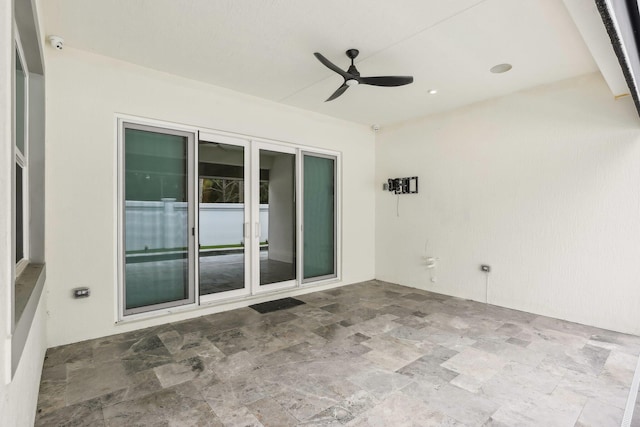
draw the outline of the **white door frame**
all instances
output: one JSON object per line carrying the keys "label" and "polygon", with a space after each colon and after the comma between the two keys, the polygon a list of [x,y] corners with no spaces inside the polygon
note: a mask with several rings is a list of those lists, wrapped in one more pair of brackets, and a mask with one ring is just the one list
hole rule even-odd
{"label": "white door frame", "polygon": [[251,201],[252,222],[251,233],[252,231],[251,248],[252,269],[254,276],[251,285],[253,295],[266,293],[278,290],[294,288],[299,286],[299,272],[297,266],[297,261],[299,257],[299,231],[298,192],[299,183],[297,182],[299,158],[298,154],[299,150],[294,147],[257,140],[251,140],[251,163],[252,178],[252,194],[259,195],[260,157],[260,150],[264,150],[294,155],[295,162],[294,171],[294,200],[296,217],[294,227],[296,234],[296,248],[295,253],[296,277],[291,280],[264,285],[260,286],[260,230],[261,226],[259,216],[260,201],[259,197],[253,197]]}
{"label": "white door frame", "polygon": [[[190,166],[193,162],[194,156],[194,148],[197,131],[190,129],[185,129],[153,123],[146,123],[139,120],[129,120],[125,117],[118,117],[118,164],[120,165],[118,173],[118,246],[117,250],[120,261],[118,265],[119,286],[118,299],[119,318],[141,315],[150,312],[155,312],[182,306],[194,305],[197,301],[195,281],[194,233],[188,232],[195,228],[195,218],[194,214],[195,208],[193,196],[194,192],[193,186],[195,181],[194,172]],[[187,228],[188,286],[187,297],[183,299],[129,309],[126,308],[126,288],[125,271],[126,267],[125,230],[125,222],[126,218],[125,211],[126,202],[125,197],[125,175],[126,171],[125,158],[125,129],[131,129],[180,136],[187,138],[187,166],[186,174],[188,199],[187,204]]]}
{"label": "white door frame", "polygon": [[[294,289],[321,285],[342,280],[341,177],[341,152],[269,139],[256,138],[247,135],[116,113],[116,142],[114,171],[118,177],[114,193],[118,205],[114,230],[118,237],[115,261],[119,281],[116,297],[116,323],[163,315],[189,309],[199,305],[210,305],[243,300]],[[194,233],[190,238],[191,274],[191,302],[181,306],[163,307],[154,306],[153,310],[138,313],[124,312],[124,214],[124,162],[124,123],[141,126],[156,127],[160,130],[193,133],[189,146],[190,153],[189,192],[193,212],[189,221]],[[244,146],[245,190],[244,236],[245,242],[245,285],[243,289],[207,295],[199,295],[199,208],[199,173],[198,144],[199,140]],[[261,149],[295,155],[294,181],[296,250],[296,277],[292,280],[259,286],[259,243],[260,238],[259,199],[260,163],[259,154]],[[303,199],[302,188],[303,173],[302,154],[334,156],[336,163],[336,224],[336,276],[302,282],[303,242],[302,224],[303,218]]]}
{"label": "white door frame", "polygon": [[[248,139],[204,132],[200,132],[198,142],[202,141],[243,147],[244,169],[244,207],[243,236],[245,244],[244,248],[244,276],[245,280],[244,287],[240,289],[204,295],[200,295],[200,304],[204,304],[231,299],[235,299],[247,296],[251,294],[252,273],[251,269],[252,265],[250,261],[252,258],[251,244],[246,244],[252,241],[250,234],[251,216],[251,202],[253,193],[251,184],[252,180],[252,176],[250,160],[250,149],[251,145]],[[199,192],[196,198],[198,207],[196,210],[196,240],[195,244],[197,249],[196,274],[197,291],[199,292],[200,286],[200,274],[199,249],[200,245],[199,220]],[[199,169],[199,148],[196,152],[195,168]],[[196,189],[199,185],[199,171],[196,178],[197,180]]]}
{"label": "white door frame", "polygon": [[[318,283],[334,280],[341,277],[340,270],[341,267],[340,262],[341,257],[339,251],[340,246],[339,242],[340,236],[340,194],[338,186],[339,172],[339,157],[333,153],[300,149],[300,171],[299,175],[300,180],[298,198],[299,202],[299,230],[300,238],[298,242],[299,246],[299,261],[298,268],[301,286],[305,286],[310,284],[314,285]],[[307,279],[304,278],[304,220],[304,181],[305,177],[304,160],[305,156],[322,158],[334,161],[334,210],[333,214],[334,218],[334,272],[328,275],[312,277]]]}

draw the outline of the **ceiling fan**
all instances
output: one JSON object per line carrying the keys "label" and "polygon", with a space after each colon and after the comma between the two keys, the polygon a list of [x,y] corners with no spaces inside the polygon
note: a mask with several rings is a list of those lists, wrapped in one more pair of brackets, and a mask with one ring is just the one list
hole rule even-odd
{"label": "ceiling fan", "polygon": [[345,54],[351,59],[351,64],[347,71],[344,71],[331,62],[321,54],[317,52],[314,54],[317,59],[328,68],[341,75],[344,79],[343,83],[325,102],[333,100],[341,95],[351,86],[362,84],[390,87],[409,84],[413,82],[413,76],[388,76],[366,77],[361,77],[359,72],[354,65],[354,60],[360,52],[356,49],[348,49]]}

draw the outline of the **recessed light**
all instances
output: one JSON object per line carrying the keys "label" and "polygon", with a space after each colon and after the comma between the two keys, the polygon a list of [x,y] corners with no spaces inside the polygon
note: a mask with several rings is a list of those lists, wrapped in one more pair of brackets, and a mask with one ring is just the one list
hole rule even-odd
{"label": "recessed light", "polygon": [[490,70],[490,72],[495,74],[504,73],[512,69],[512,65],[507,63],[504,63],[493,66]]}
{"label": "recessed light", "polygon": [[428,92],[429,94],[434,95],[438,93],[438,90],[436,89],[430,89]]}

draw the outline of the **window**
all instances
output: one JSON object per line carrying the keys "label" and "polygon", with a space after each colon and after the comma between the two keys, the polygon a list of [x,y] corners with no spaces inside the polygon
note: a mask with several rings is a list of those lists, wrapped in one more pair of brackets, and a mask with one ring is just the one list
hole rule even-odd
{"label": "window", "polygon": [[10,57],[13,61],[11,68],[11,90],[8,108],[11,112],[11,141],[8,146],[12,153],[3,160],[3,169],[9,180],[3,192],[9,196],[7,209],[11,219],[8,229],[2,231],[11,237],[4,242],[10,255],[9,262],[13,281],[7,306],[0,310],[8,318],[11,346],[6,362],[12,376],[16,373],[39,304],[45,280],[44,227],[44,163],[45,131],[44,127],[45,107],[43,66],[41,61],[39,39],[36,30],[37,26],[30,2],[19,2],[15,1],[13,18],[20,13],[21,19],[17,23],[14,18],[12,27],[13,35],[10,45],[13,49]]}
{"label": "window", "polygon": [[15,235],[14,248],[16,267],[15,271],[16,278],[22,272],[28,263],[29,256],[28,247],[28,130],[28,74],[19,40],[16,36],[14,86],[13,96],[14,118],[14,145],[15,155],[14,214],[15,221],[14,230]]}

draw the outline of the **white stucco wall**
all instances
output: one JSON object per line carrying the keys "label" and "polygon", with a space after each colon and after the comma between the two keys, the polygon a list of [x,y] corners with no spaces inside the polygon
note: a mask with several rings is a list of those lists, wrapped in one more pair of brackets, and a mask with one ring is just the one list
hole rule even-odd
{"label": "white stucco wall", "polygon": [[[340,151],[344,167],[343,184],[343,283],[347,284],[374,278],[374,135],[367,127],[342,121],[136,66],[67,47],[60,52],[47,51],[47,197],[46,201],[47,247],[48,339],[51,346],[117,333],[206,313],[210,309],[121,325],[114,325],[116,309],[116,112]],[[78,286],[89,286],[93,292],[89,299],[72,300],[70,290]],[[79,199],[83,209],[73,209]]]}
{"label": "white stucco wall", "polygon": [[[630,98],[615,101],[598,73],[522,92],[382,130],[376,137],[376,278],[479,301],[485,301],[485,274],[479,271],[480,264],[490,264],[488,303],[635,334],[640,333],[640,140],[640,123]],[[387,178],[418,175],[420,194],[395,196],[380,189]],[[433,284],[421,256],[439,257]]]}
{"label": "white stucco wall", "polygon": [[0,426],[32,426],[35,419],[40,381],[46,348],[46,316],[45,297],[43,292],[40,298],[20,361],[12,380],[8,384],[0,383]]}

